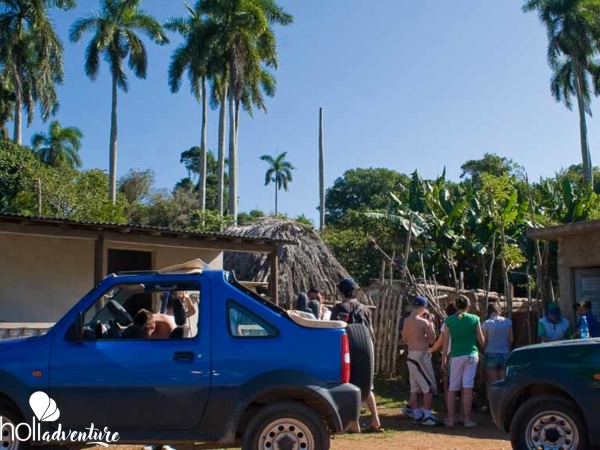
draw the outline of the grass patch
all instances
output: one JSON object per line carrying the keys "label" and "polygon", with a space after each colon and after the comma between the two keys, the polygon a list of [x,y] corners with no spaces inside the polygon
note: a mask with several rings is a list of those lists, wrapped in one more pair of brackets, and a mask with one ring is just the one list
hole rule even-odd
{"label": "grass patch", "polygon": [[[374,388],[378,409],[381,408],[393,409],[405,407],[410,397],[410,390],[404,387],[404,383],[396,379],[391,379],[375,378],[374,383]],[[444,397],[440,394],[435,394],[433,404],[433,409],[437,411],[445,411],[446,407]]]}

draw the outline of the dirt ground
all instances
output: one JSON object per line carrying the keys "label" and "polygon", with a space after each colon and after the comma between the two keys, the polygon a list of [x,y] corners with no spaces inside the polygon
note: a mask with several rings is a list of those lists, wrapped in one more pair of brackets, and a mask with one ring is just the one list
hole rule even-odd
{"label": "dirt ground", "polygon": [[[338,436],[332,441],[332,450],[396,450],[400,449],[425,450],[510,450],[511,447],[506,435],[494,427],[489,415],[479,415],[474,418],[478,424],[477,428],[466,428],[458,426],[453,428],[441,427],[429,427],[413,425],[412,420],[405,417],[398,408],[381,408],[380,413],[382,426],[386,429],[385,433],[348,435]],[[111,450],[141,450],[141,446],[111,446]],[[103,447],[94,447],[93,450],[104,450]],[[367,420],[368,416],[362,419]],[[186,445],[186,450],[190,450]]]}
{"label": "dirt ground", "polygon": [[478,415],[473,418],[478,424],[478,428],[466,428],[459,426],[453,428],[443,427],[429,427],[413,425],[412,420],[405,417],[399,409],[393,408],[387,409],[383,407],[380,411],[382,426],[386,429],[386,433],[376,434],[346,435],[338,437],[332,442],[332,450],[396,450],[400,448],[419,450],[510,450],[511,446],[507,436],[494,426],[489,415]]}

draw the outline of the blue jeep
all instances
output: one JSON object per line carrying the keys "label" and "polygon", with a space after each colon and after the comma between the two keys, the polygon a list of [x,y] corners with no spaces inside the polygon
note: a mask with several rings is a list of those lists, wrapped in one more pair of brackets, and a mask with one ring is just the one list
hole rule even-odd
{"label": "blue jeep", "polygon": [[[195,448],[241,447],[245,450],[284,449],[326,450],[330,448],[330,436],[343,432],[351,422],[358,419],[361,400],[369,392],[373,369],[364,364],[366,354],[372,362],[372,344],[357,325],[305,319],[301,313],[282,309],[240,283],[231,272],[188,267],[184,270],[111,274],[105,278],[43,335],[0,341],[0,418],[2,422],[2,446],[9,450],[21,450],[28,445],[64,444],[81,446],[92,441],[110,443],[106,434],[82,434],[91,428],[118,434],[118,444],[197,444]],[[158,311],[170,292],[187,292],[193,314],[175,301],[171,308],[174,327],[169,335],[156,338],[135,333],[137,312],[142,309]],[[34,432],[25,443],[13,431],[18,424],[29,424]],[[351,367],[351,346],[363,362],[360,367]],[[351,370],[360,381],[361,386],[350,383]],[[23,425],[20,437],[27,434]]]}

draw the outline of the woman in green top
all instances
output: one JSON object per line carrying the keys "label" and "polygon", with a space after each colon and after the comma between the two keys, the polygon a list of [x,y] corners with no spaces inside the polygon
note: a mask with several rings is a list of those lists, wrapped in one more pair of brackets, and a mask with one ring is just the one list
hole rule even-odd
{"label": "woman in green top", "polygon": [[[479,317],[467,312],[470,305],[468,297],[462,295],[454,302],[458,312],[446,318],[445,323],[444,335],[443,366],[445,370],[448,366],[448,359],[450,359],[449,368],[449,387],[447,399],[448,418],[445,425],[454,426],[456,393],[462,389],[463,415],[463,424],[467,427],[473,427],[477,425],[471,420],[471,413],[473,397],[473,389],[475,376],[479,359],[479,352],[477,342],[484,349],[484,339]],[[449,356],[447,350],[451,338],[452,344]]]}

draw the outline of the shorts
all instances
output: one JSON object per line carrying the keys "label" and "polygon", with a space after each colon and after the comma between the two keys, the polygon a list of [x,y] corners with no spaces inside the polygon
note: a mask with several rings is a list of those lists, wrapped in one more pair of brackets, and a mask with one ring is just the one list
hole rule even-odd
{"label": "shorts", "polygon": [[502,371],[504,370],[508,354],[502,353],[487,353],[484,358],[485,364],[486,369]]}
{"label": "shorts", "polygon": [[428,351],[409,351],[407,362],[409,370],[411,391],[413,393],[417,392],[421,393],[435,393],[437,390],[436,382],[430,355]]}
{"label": "shorts", "polygon": [[449,391],[459,391],[463,388],[473,388],[478,365],[479,355],[464,355],[466,356],[452,357],[450,361],[449,374]]}

